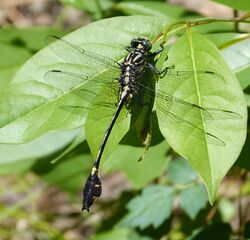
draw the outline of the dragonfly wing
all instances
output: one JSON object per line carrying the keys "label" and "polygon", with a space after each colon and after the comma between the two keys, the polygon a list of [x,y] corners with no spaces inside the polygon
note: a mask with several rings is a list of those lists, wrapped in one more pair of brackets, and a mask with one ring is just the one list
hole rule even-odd
{"label": "dragonfly wing", "polygon": [[[81,115],[89,110],[90,110],[91,106],[86,104],[84,105],[66,105],[60,106],[60,109],[65,111],[70,112],[74,114]],[[104,107],[113,109],[115,108],[114,104],[106,102],[99,102],[95,103],[96,106],[100,105],[100,107],[101,107],[105,106]]]}
{"label": "dragonfly wing", "polygon": [[50,71],[49,71],[45,74],[44,79],[46,83],[55,88],[59,89],[64,92],[67,92],[79,87],[87,82],[89,76],[77,74],[75,73],[57,70],[52,70]]}
{"label": "dragonfly wing", "polygon": [[152,98],[157,98],[156,110],[162,112],[166,121],[166,127],[175,129],[176,131],[180,131],[196,137],[209,143],[216,145],[224,146],[225,145],[223,141],[213,134],[206,131],[205,128],[207,121],[219,120],[234,119],[241,119],[242,117],[237,113],[229,110],[225,110],[209,108],[202,107],[197,105],[193,103],[190,103],[179,98],[173,96],[162,91],[157,91],[139,83],[137,83],[137,88],[143,89],[144,94]]}
{"label": "dragonfly wing", "polygon": [[[172,108],[172,112],[176,113],[175,114],[175,115],[182,116],[182,118],[187,118],[188,120],[188,114],[192,115],[194,117],[192,118],[199,117],[202,113],[202,117],[207,121],[212,120],[235,119],[242,119],[242,116],[239,114],[230,110],[225,110],[221,109],[211,108],[202,107],[196,104],[188,102],[177,97],[175,97],[165,92],[158,90],[157,91],[142,84],[138,83],[137,82],[138,88],[144,89],[145,94],[151,97],[157,97],[161,102],[160,106],[162,110],[162,111],[169,112]],[[192,119],[193,122],[196,119]]]}
{"label": "dragonfly wing", "polygon": [[117,80],[117,74],[119,74],[119,72],[115,73],[114,71],[112,72],[105,72],[98,76],[90,76],[82,74],[79,74],[74,72],[57,70],[50,70],[45,74],[44,79],[46,83],[64,91],[69,91],[75,89],[84,90],[85,88],[89,89],[89,88],[93,87],[93,93],[94,91],[95,87],[102,86],[106,85],[111,87],[115,85],[119,84]]}
{"label": "dragonfly wing", "polygon": [[190,136],[195,137],[199,139],[208,143],[220,146],[225,146],[225,142],[213,134],[203,130],[203,126],[202,124],[198,125],[184,119],[178,116],[177,116],[171,112],[168,112],[165,116],[164,114],[165,120],[162,124],[164,127],[172,129],[182,133],[188,138]]}
{"label": "dragonfly wing", "polygon": [[46,37],[46,41],[48,45],[49,44],[55,41],[57,41],[53,44],[49,45],[50,50],[55,53],[58,59],[62,62],[67,63],[67,65],[72,65],[76,68],[78,68],[85,72],[86,70],[90,71],[92,68],[92,72],[97,73],[97,72],[105,70],[109,68],[114,69],[120,69],[120,64],[114,60],[108,57],[92,52],[86,50],[66,40],[53,35]]}

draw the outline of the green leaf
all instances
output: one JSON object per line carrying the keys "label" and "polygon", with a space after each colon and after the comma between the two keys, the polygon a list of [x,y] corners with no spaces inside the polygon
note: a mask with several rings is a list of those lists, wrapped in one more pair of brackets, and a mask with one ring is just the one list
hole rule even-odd
{"label": "green leaf", "polygon": [[223,56],[229,65],[236,75],[239,81],[242,88],[242,89],[246,89],[250,84],[250,81],[248,77],[250,73],[250,57],[248,53],[249,45],[250,45],[249,34],[231,33],[217,33],[213,34],[208,34],[206,35],[209,39],[210,40],[215,43],[217,47],[221,49],[221,52]]}
{"label": "green leaf", "polygon": [[155,228],[159,227],[166,219],[170,217],[172,211],[175,192],[174,192],[173,188],[157,185],[151,185],[150,187],[144,188],[141,195],[133,199],[129,202],[127,206],[129,210],[129,214],[125,216],[119,224],[126,227],[139,227],[140,229],[144,229],[151,225]]}
{"label": "green leaf", "polygon": [[249,34],[241,33],[223,32],[225,33],[218,33],[206,34],[205,36],[217,46],[217,48],[222,49],[229,47],[232,45],[242,41],[249,38]]}
{"label": "green leaf", "polygon": [[107,13],[109,13],[110,8],[114,5],[115,0],[99,0],[95,1],[91,0],[61,0],[61,2],[65,4],[70,5],[79,9],[85,10],[86,11],[90,14],[92,18],[96,20],[100,19],[105,18]]}
{"label": "green leaf", "polygon": [[130,240],[150,240],[151,238],[144,236],[139,235],[138,233],[131,229],[121,228],[117,228],[110,231],[105,232],[97,234],[93,237],[92,236],[91,240],[105,240],[109,239]]}
{"label": "green leaf", "polygon": [[123,12],[128,15],[146,15],[155,16],[175,18],[181,17],[185,12],[183,8],[163,2],[149,1],[131,1],[127,2],[121,2],[115,5],[114,4],[114,8],[119,10]]}
{"label": "green leaf", "polygon": [[186,160],[184,159],[177,159],[170,161],[170,162],[168,166],[168,177],[173,183],[186,184],[187,184],[197,179],[198,176],[197,175]]}
{"label": "green leaf", "polygon": [[138,161],[139,160],[144,150],[143,148],[123,145],[119,145],[105,162],[102,169],[106,172],[109,171],[119,170],[124,172],[127,176],[130,181],[133,185],[134,188],[139,189],[143,187],[148,183],[157,177],[161,175],[163,171],[166,171],[166,167],[168,160],[168,158],[166,154],[169,149],[169,147],[165,140],[163,142],[155,146],[151,146],[146,154],[145,158],[142,159],[144,160]]}
{"label": "green leaf", "polygon": [[6,174],[10,173],[27,171],[34,164],[37,159],[40,159],[53,154],[60,150],[69,144],[79,133],[79,129],[77,130],[68,131],[66,132],[50,133],[37,139],[25,144],[15,145],[8,145],[0,144],[0,157],[1,155],[0,164],[0,174]]}
{"label": "green leaf", "polygon": [[182,208],[187,214],[191,219],[195,219],[195,218],[201,209],[205,208],[208,201],[206,190],[204,187],[204,185],[194,185],[194,186],[181,190],[180,195],[180,205]]}
{"label": "green leaf", "polygon": [[[244,143],[246,135],[247,115],[247,109],[243,93],[237,80],[214,45],[204,37],[196,32],[190,30],[171,46],[169,53],[168,67],[174,65],[176,70],[212,71],[217,74],[193,74],[188,75],[183,79],[171,79],[171,76],[167,76],[159,81],[159,89],[166,91],[167,90],[174,96],[207,108],[227,110],[237,113],[235,119],[215,117],[214,121],[208,120],[204,121],[204,115],[200,113],[196,114],[192,111],[186,112],[181,115],[188,121],[178,121],[170,115],[169,117],[161,109],[166,108],[161,98],[156,98],[156,109],[160,128],[162,133],[169,143],[172,148],[181,155],[188,159],[192,167],[199,173],[207,188],[210,202],[213,203],[216,191],[220,183],[227,172],[236,160],[240,153]],[[173,114],[175,114],[175,103],[169,103],[167,111],[170,111],[173,107]],[[215,136],[215,139],[219,139],[223,144],[216,143],[211,141],[211,136]],[[201,130],[213,134],[209,136],[201,133]],[[201,129],[194,128],[194,124]],[[207,79],[207,75],[212,75]]]}
{"label": "green leaf", "polygon": [[[9,27],[0,29],[0,53],[1,57],[0,62],[0,91],[6,88],[5,87],[13,78],[17,71],[28,58],[31,57],[34,51],[38,51],[40,49],[45,46],[45,40],[44,42],[45,37],[53,32],[59,34],[60,32],[54,29],[46,27],[26,28],[18,29],[14,27]],[[5,60],[8,59],[8,61]]]}
{"label": "green leaf", "polygon": [[250,81],[249,77],[250,73],[250,55],[249,51],[250,45],[250,39],[245,40],[237,43],[227,48],[222,50],[222,54],[223,56],[226,60],[232,70],[233,70],[237,77],[243,89],[246,89],[249,85],[250,87]]}
{"label": "green leaf", "polygon": [[[84,78],[80,81],[69,81],[69,77],[61,79],[59,77],[52,79],[49,83],[45,78],[45,74],[51,69],[64,70],[81,74],[87,74],[89,82],[95,82],[96,78],[100,79],[107,67],[98,71],[98,69],[94,63],[88,65],[84,65],[81,58],[72,48],[63,46],[60,42],[55,42],[32,57],[20,70],[13,81],[4,91],[0,97],[0,110],[1,114],[0,119],[0,143],[21,143],[29,141],[36,138],[49,131],[62,129],[62,130],[79,127],[83,125],[85,121],[85,116],[92,98],[94,98],[95,94],[84,95],[85,99],[79,93],[79,89],[88,86]],[[87,49],[112,58],[118,60],[122,59],[126,53],[122,46],[126,46],[134,37],[143,36],[152,40],[162,31],[163,26],[167,23],[165,19],[149,17],[137,17],[121,17],[108,19],[93,23],[70,34],[65,37],[68,41]],[[85,107],[80,114],[76,114],[69,111],[65,111],[62,107],[72,105],[80,106],[86,103]],[[114,39],[114,32],[116,37]]]}
{"label": "green leaf", "polygon": [[246,11],[250,11],[250,2],[245,0],[212,0],[221,4],[222,4],[226,5],[235,9]]}
{"label": "green leaf", "polygon": [[75,138],[67,148],[59,155],[51,161],[51,163],[55,163],[68,154],[74,149],[82,143],[84,142],[85,138],[84,134],[81,130],[81,133],[76,136]]}
{"label": "green leaf", "polygon": [[[28,50],[5,43],[0,42],[0,57],[1,55],[0,62],[0,92],[1,90],[2,92],[12,79],[21,65],[28,59],[31,55]],[[8,61],[5,60],[8,59]]]}

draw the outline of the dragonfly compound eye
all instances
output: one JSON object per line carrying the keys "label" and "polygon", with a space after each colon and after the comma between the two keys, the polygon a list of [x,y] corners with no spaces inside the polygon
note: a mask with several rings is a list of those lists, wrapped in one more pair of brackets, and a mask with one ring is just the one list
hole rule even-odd
{"label": "dragonfly compound eye", "polygon": [[93,168],[92,172],[89,176],[86,182],[83,192],[83,202],[82,211],[86,209],[88,212],[91,205],[92,205],[96,198],[100,197],[102,190],[101,182],[98,176],[98,172],[96,168]]}
{"label": "dragonfly compound eye", "polygon": [[137,39],[132,39],[131,42],[131,46],[135,48],[138,48],[139,46],[143,46],[144,50],[146,51],[150,51],[152,47],[152,45],[148,39],[142,38],[135,38]]}

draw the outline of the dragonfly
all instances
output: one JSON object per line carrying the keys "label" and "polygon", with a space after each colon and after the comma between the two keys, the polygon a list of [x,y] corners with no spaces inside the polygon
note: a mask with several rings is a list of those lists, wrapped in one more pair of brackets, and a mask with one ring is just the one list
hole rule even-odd
{"label": "dragonfly", "polygon": [[[95,85],[105,85],[111,88],[114,85],[119,87],[116,109],[113,114],[110,124],[107,128],[89,176],[87,179],[83,189],[83,194],[82,211],[85,210],[89,211],[95,200],[101,196],[102,190],[101,181],[98,172],[103,153],[109,137],[120,113],[124,107],[129,108],[134,101],[140,101],[143,95],[153,99],[158,98],[162,101],[158,106],[158,110],[165,114],[165,117],[173,123],[178,123],[181,127],[176,129],[176,131],[185,131],[186,126],[195,129],[193,136],[202,140],[206,140],[210,144],[221,146],[225,145],[224,141],[217,136],[204,130],[197,120],[201,114],[205,120],[229,119],[240,119],[242,116],[235,112],[229,110],[208,108],[189,102],[163,91],[150,86],[144,80],[149,76],[160,78],[167,76],[175,81],[180,81],[195,73],[190,71],[176,71],[173,66],[165,67],[162,71],[156,68],[157,59],[165,48],[162,43],[157,51],[152,51],[152,45],[150,41],[144,37],[140,37],[132,39],[129,45],[125,47],[126,55],[121,62],[103,55],[89,51],[71,42],[56,36],[50,36],[49,41],[56,40],[59,47],[55,52],[60,56],[60,49],[68,49],[71,53],[71,59],[77,59],[75,64],[79,67],[77,72],[70,69],[66,71],[63,69],[52,69],[45,74],[45,81],[55,87],[61,88],[61,82],[67,82],[66,90],[78,88],[82,86],[82,91],[84,88],[84,84],[89,83]],[[210,79],[218,75],[212,71],[197,71],[195,74],[206,79]],[[108,74],[101,75],[100,79],[91,77],[92,72],[103,72],[107,69]],[[192,114],[192,120],[184,114],[188,112]],[[62,55],[62,59],[67,61],[67,56]],[[71,108],[76,108],[79,106],[67,106]],[[93,70],[89,70],[92,66]]]}

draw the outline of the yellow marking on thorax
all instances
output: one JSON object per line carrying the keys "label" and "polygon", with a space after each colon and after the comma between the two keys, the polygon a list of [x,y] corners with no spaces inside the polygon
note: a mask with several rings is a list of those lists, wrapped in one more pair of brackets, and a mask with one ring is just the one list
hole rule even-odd
{"label": "yellow marking on thorax", "polygon": [[93,167],[91,173],[91,175],[94,175],[97,171],[98,173],[98,169],[95,167]]}

